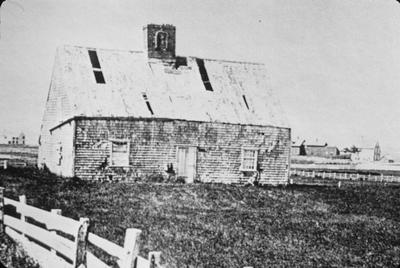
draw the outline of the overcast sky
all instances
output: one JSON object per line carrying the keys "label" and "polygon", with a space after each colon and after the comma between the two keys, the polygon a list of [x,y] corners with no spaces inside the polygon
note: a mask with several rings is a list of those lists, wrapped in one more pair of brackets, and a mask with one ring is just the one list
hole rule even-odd
{"label": "overcast sky", "polygon": [[49,86],[56,47],[64,44],[132,50],[143,50],[142,26],[148,23],[168,23],[177,26],[177,54],[220,59],[262,62],[267,66],[269,80],[283,107],[292,128],[293,138],[306,139],[309,143],[318,142],[341,146],[353,145],[372,146],[379,140],[385,154],[400,152],[400,4],[393,0],[246,0],[182,0],[178,1],[162,0],[135,1],[131,0],[7,0],[1,8],[0,69],[0,131],[25,132],[30,143],[36,143]]}

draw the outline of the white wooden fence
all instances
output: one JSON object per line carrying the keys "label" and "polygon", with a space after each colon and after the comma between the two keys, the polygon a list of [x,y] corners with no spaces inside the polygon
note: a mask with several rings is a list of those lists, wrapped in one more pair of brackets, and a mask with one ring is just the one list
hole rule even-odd
{"label": "white wooden fence", "polygon": [[[132,228],[126,230],[124,246],[120,246],[96,235],[92,233],[88,232],[89,222],[89,218],[82,218],[78,221],[65,217],[61,215],[61,210],[55,209],[50,212],[27,205],[25,196],[20,196],[18,201],[4,197],[4,188],[0,187],[0,230],[3,231],[22,246],[26,253],[35,260],[44,268],[110,268],[105,263],[94,255],[88,248],[89,243],[101,249],[117,259],[117,263],[120,268],[156,268],[161,267],[160,262],[161,252],[150,252],[147,260],[139,256],[139,238],[141,230]],[[15,217],[4,213],[4,206],[12,206],[21,217]],[[32,219],[41,224],[33,224]]]}
{"label": "white wooden fence", "polygon": [[325,179],[351,180],[357,180],[357,181],[361,180],[377,182],[396,182],[400,183],[400,177],[392,175],[385,175],[381,174],[379,175],[363,174],[357,173],[339,172],[335,172],[331,171],[327,172],[323,171],[308,170],[302,169],[291,169],[291,175],[295,175],[304,177],[313,178],[319,177]]}

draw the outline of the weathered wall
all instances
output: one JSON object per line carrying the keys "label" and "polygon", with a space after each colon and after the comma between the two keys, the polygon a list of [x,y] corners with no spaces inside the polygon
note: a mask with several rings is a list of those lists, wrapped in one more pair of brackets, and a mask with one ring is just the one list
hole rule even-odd
{"label": "weathered wall", "polygon": [[[241,153],[242,147],[255,147],[259,149],[258,161],[261,172],[261,183],[286,184],[288,177],[289,154],[290,148],[290,129],[264,126],[248,126],[231,124],[199,122],[176,120],[146,119],[114,120],[98,119],[76,119],[75,173],[78,177],[90,179],[103,176],[106,174],[114,176],[144,176],[155,173],[166,174],[167,165],[172,163],[175,169],[177,165],[177,146],[188,145],[197,146],[197,179],[206,182],[210,181],[228,183],[237,182],[242,173],[239,169],[241,164]],[[109,139],[130,139],[130,168],[105,168],[105,163],[109,163],[110,151]]]}
{"label": "weathered wall", "polygon": [[[61,139],[60,137],[55,138],[55,136],[49,131],[62,122],[66,118],[70,117],[70,105],[68,97],[66,93],[63,89],[65,86],[64,80],[62,79],[63,75],[62,76],[64,66],[61,64],[64,60],[61,54],[57,52],[56,56],[53,71],[52,79],[47,99],[41,127],[41,131],[39,140],[38,161],[38,165],[40,168],[46,165],[54,173],[60,174],[59,167],[56,167],[54,158],[60,145]],[[68,133],[72,134],[74,132],[70,129]],[[64,140],[70,138],[70,136],[65,136]],[[68,126],[62,129],[64,131]],[[72,143],[72,138],[70,142]]]}
{"label": "weathered wall", "polygon": [[53,145],[50,157],[47,161],[46,164],[49,169],[56,174],[61,176],[70,177],[74,176],[74,169],[73,165],[74,159],[74,148],[73,144],[75,128],[75,121],[70,121],[72,122],[67,123],[56,129],[51,132],[51,137]]}

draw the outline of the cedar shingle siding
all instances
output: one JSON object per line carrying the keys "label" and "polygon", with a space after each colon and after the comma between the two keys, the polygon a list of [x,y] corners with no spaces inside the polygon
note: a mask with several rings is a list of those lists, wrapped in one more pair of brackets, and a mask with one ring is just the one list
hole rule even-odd
{"label": "cedar shingle siding", "polygon": [[[277,184],[286,182],[289,157],[290,129],[265,126],[254,126],[175,120],[139,119],[120,120],[116,119],[76,119],[75,166],[75,175],[82,178],[93,179],[101,178],[105,176],[132,177],[141,177],[153,174],[161,174],[166,177],[167,166],[171,164],[175,170],[178,166],[177,159],[177,147],[195,146],[197,151],[196,179],[203,182],[209,182],[238,183],[243,174],[240,170],[242,148],[256,148],[258,152],[258,163],[260,171],[261,183],[268,184]],[[121,139],[130,141],[129,168],[122,168],[114,167],[103,170],[103,163],[110,163],[110,140]],[[278,140],[278,144],[273,146]]]}

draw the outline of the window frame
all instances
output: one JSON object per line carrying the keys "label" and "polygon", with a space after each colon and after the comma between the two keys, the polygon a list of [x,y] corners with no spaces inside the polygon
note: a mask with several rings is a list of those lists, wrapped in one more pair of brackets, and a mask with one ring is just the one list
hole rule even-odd
{"label": "window frame", "polygon": [[[241,162],[240,171],[257,171],[258,161],[258,156],[259,148],[249,147],[243,147],[241,150]],[[245,151],[253,151],[255,154],[253,161],[253,167],[252,169],[246,168],[244,167],[245,157]]]}
{"label": "window frame", "polygon": [[[110,149],[109,147],[110,153],[110,157],[109,166],[112,167],[128,167],[130,166],[129,162],[130,150],[130,140],[128,139],[109,139]],[[114,143],[126,143],[127,146],[126,159],[125,158],[126,163],[120,164],[114,164],[113,157],[113,155],[116,153],[113,153],[113,149]]]}

